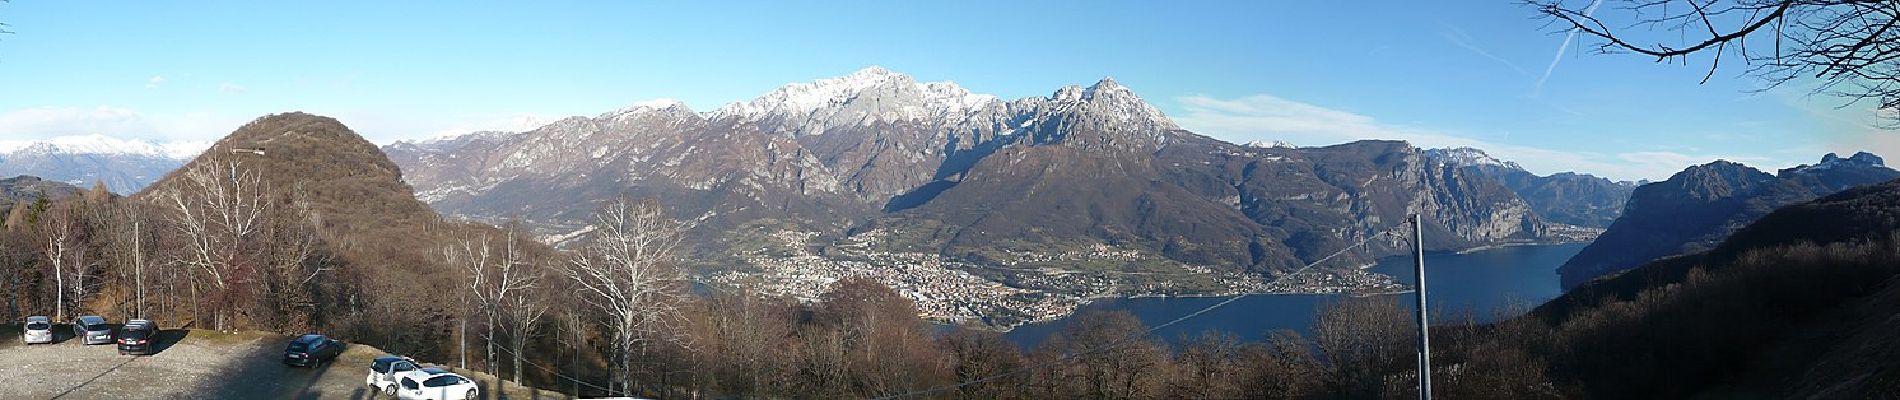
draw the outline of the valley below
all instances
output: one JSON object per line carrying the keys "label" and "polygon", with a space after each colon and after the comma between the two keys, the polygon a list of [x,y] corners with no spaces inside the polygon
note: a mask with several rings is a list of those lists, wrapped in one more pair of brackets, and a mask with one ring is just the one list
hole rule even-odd
{"label": "valley below", "polygon": [[[1144,301],[1169,302],[1173,298],[1221,298],[1243,295],[1264,295],[1268,299],[1342,295],[1363,296],[1411,292],[1410,257],[1389,257],[1376,263],[1330,262],[1290,272],[1255,274],[1181,263],[1136,251],[1097,245],[1069,251],[1021,251],[1004,260],[972,260],[927,253],[881,251],[877,244],[890,233],[874,231],[855,235],[828,246],[811,246],[816,234],[788,232],[778,235],[780,245],[742,256],[744,267],[696,274],[695,281],[717,290],[791,298],[813,303],[836,282],[848,278],[869,278],[892,288],[915,303],[922,317],[935,323],[1009,332],[1024,326],[1059,321],[1082,310],[1119,309],[1128,303]],[[1518,301],[1537,302],[1557,295],[1555,268],[1586,243],[1516,242],[1429,255],[1433,263],[1445,262],[1450,271],[1443,282],[1454,294],[1433,295],[1460,301],[1459,309],[1474,307],[1486,316],[1503,304],[1503,298],[1484,297],[1491,294],[1519,294]],[[1296,300],[1306,312],[1292,319],[1273,319],[1273,328],[1303,329],[1316,303]],[[1242,308],[1280,308],[1277,300],[1269,300]],[[1248,327],[1226,331],[1250,334],[1265,332]],[[1046,328],[1028,330],[1039,340]]]}

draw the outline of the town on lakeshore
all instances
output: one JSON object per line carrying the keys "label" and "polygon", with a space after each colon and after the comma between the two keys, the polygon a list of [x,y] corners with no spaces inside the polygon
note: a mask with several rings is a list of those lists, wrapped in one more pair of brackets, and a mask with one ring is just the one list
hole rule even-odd
{"label": "town on lakeshore", "polygon": [[1096,299],[1142,297],[1207,297],[1249,294],[1372,294],[1402,292],[1410,289],[1390,275],[1369,271],[1370,264],[1344,268],[1312,268],[1265,278],[1258,275],[1176,263],[1172,272],[1133,272],[1069,269],[1061,266],[1105,262],[1160,261],[1159,257],[1097,244],[1082,250],[1055,252],[1025,252],[1014,254],[1017,259],[986,263],[923,252],[898,252],[877,250],[876,242],[890,235],[889,231],[873,230],[848,237],[824,255],[814,254],[807,245],[819,235],[806,232],[782,232],[772,236],[790,252],[771,253],[760,251],[743,258],[750,270],[733,269],[706,273],[695,278],[716,289],[737,290],[814,302],[836,281],[853,277],[867,278],[889,286],[915,303],[920,315],[932,322],[1008,330],[1018,326],[1063,318]]}

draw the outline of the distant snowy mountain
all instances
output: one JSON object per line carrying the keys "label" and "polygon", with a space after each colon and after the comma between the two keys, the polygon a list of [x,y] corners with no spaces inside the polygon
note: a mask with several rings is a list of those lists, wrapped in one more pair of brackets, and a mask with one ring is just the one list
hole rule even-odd
{"label": "distant snowy mountain", "polygon": [[1262,141],[1256,140],[1245,143],[1244,146],[1251,148],[1264,149],[1280,148],[1283,149],[1296,149],[1300,147],[1290,142],[1277,140],[1271,141]]}
{"label": "distant snowy mountain", "polygon": [[83,187],[89,187],[95,182],[102,182],[113,192],[124,194],[135,192],[179,166],[208,146],[209,142],[177,142],[163,143],[140,140],[115,138],[97,134],[79,136],[69,136],[40,140],[0,141],[0,176],[30,175]]}

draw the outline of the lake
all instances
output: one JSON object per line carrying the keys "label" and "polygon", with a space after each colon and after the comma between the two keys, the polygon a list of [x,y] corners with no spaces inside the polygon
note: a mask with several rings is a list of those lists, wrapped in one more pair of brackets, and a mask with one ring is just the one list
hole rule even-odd
{"label": "lake", "polygon": [[[1441,319],[1438,323],[1458,321],[1469,310],[1481,323],[1494,320],[1514,302],[1532,307],[1563,293],[1555,269],[1581,250],[1587,243],[1572,244],[1505,247],[1468,253],[1429,253],[1425,256],[1429,305]],[[1173,342],[1211,330],[1227,331],[1245,340],[1260,340],[1269,332],[1280,329],[1292,329],[1307,335],[1315,313],[1324,303],[1344,299],[1346,295],[1251,295],[1220,308],[1156,332],[1162,338]],[[1229,297],[1201,298],[1141,298],[1102,300],[1081,307],[1076,315],[1092,311],[1127,310],[1152,327],[1225,300]],[[1067,325],[1070,319],[1065,319],[1018,327],[1005,336],[1023,348],[1031,348]],[[1414,282],[1412,257],[1403,256],[1381,259],[1371,270],[1395,276],[1408,285]],[[1413,308],[1412,294],[1407,293],[1401,302],[1408,310]]]}

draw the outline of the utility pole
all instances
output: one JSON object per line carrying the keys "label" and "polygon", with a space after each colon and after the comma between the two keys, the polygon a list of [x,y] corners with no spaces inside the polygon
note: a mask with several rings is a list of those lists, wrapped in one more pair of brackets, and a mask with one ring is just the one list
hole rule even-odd
{"label": "utility pole", "polygon": [[1431,396],[1430,390],[1431,386],[1430,362],[1427,301],[1426,292],[1426,281],[1422,240],[1422,215],[1414,213],[1411,217],[1415,248],[1415,286],[1419,349],[1418,358],[1418,372],[1419,376],[1418,395],[1421,400],[1430,400]]}
{"label": "utility pole", "polygon": [[[140,223],[141,216],[135,211],[126,212],[127,218],[132,219],[133,251],[134,255],[136,290],[135,314],[139,318],[146,318],[144,311],[144,282],[142,273],[144,264]],[[127,205],[126,209],[131,210],[132,205]]]}

